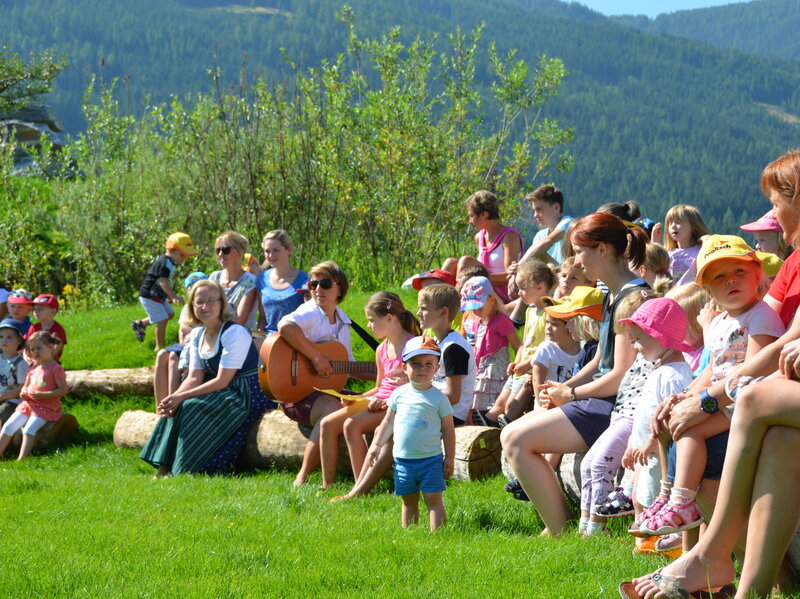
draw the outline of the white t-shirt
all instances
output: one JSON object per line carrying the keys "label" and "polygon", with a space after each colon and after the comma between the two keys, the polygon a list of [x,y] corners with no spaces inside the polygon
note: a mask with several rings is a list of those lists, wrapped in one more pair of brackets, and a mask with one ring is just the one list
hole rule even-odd
{"label": "white t-shirt", "polygon": [[189,369],[194,370],[204,370],[201,359],[208,359],[214,356],[222,343],[222,353],[220,359],[219,367],[236,370],[240,369],[244,363],[252,343],[252,337],[249,331],[241,325],[232,324],[227,327],[225,331],[214,340],[213,350],[206,354],[200,353],[199,347],[204,343],[206,328],[198,328],[194,333],[194,338],[200,334],[200,338],[190,344]]}
{"label": "white t-shirt", "polygon": [[640,395],[647,379],[653,370],[653,363],[648,361],[642,355],[637,353],[637,357],[631,367],[627,370],[620,383],[612,413],[616,413],[623,417],[633,418]]}
{"label": "white t-shirt", "polygon": [[727,377],[731,370],[744,360],[750,335],[769,335],[778,338],[785,332],[785,328],[778,314],[763,301],[759,301],[749,310],[743,314],[735,317],[724,312],[716,316],[712,321],[704,335],[705,346],[709,349],[711,355],[712,383],[716,383]]}
{"label": "white t-shirt", "polygon": [[574,367],[581,354],[580,348],[576,354],[568,354],[563,350],[554,342],[550,340],[544,340],[538,347],[531,360],[531,364],[540,364],[544,366],[548,369],[544,379],[556,382],[563,382],[571,378]]}
{"label": "white t-shirt", "polygon": [[306,337],[315,344],[334,340],[339,342],[346,348],[349,359],[353,360],[351,344],[351,320],[338,306],[336,310],[336,323],[330,323],[328,318],[324,311],[312,300],[304,303],[293,312],[283,317],[279,322],[278,327],[285,323],[294,323],[302,329]]}
{"label": "white t-shirt", "polygon": [[658,405],[671,395],[679,392],[689,384],[694,377],[691,368],[686,362],[673,362],[654,369],[647,378],[641,391],[635,411],[631,439],[631,447],[639,447],[649,438],[650,430],[650,422]]}
{"label": "white t-shirt", "polygon": [[441,391],[446,392],[446,376],[461,375],[461,396],[457,404],[453,405],[453,416],[464,422],[473,401],[476,371],[476,362],[472,348],[463,336],[452,330],[438,343],[442,354],[438,370],[434,377],[432,384]]}
{"label": "white t-shirt", "polygon": [[[734,317],[724,312],[714,318],[705,333],[705,346],[709,349],[712,372],[712,384],[726,378],[735,367],[744,361],[750,335],[768,335],[778,338],[785,332],[785,328],[778,314],[763,301],[759,301],[749,310],[741,315]],[[719,408],[728,418],[732,418],[735,403]]]}
{"label": "white t-shirt", "polygon": [[[547,252],[559,266],[564,261],[563,250],[563,237],[551,245]],[[573,219],[571,216],[564,216],[553,230],[566,231]],[[543,228],[536,233],[533,239],[532,245],[546,238],[551,232],[548,228]]]}

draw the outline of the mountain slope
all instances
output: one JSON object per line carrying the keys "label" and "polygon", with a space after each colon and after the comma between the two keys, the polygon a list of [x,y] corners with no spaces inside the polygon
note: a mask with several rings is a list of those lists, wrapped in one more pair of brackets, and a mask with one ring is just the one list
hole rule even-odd
{"label": "mountain slope", "polygon": [[[546,105],[546,116],[557,118],[562,125],[575,127],[575,169],[556,182],[566,191],[569,211],[580,215],[605,202],[637,199],[652,218],[661,218],[668,207],[678,202],[698,204],[716,230],[731,231],[740,223],[761,215],[768,206],[758,190],[758,175],[764,164],[786,149],[800,144],[800,128],[782,115],[800,116],[800,68],[798,63],[712,48],[700,42],[642,32],[595,15],[583,7],[544,0],[407,0],[403,2],[353,0],[360,35],[381,35],[394,25],[402,25],[402,38],[425,37],[452,32],[458,25],[467,30],[486,20],[484,42],[495,41],[501,49],[519,48],[519,57],[535,64],[541,52],[562,58],[570,72],[559,96]],[[97,72],[102,58],[104,78],[129,75],[129,83],[120,90],[123,106],[134,112],[142,111],[145,95],[160,103],[170,96],[211,91],[207,69],[220,66],[223,86],[236,86],[244,54],[249,73],[261,73],[271,83],[291,75],[281,57],[281,47],[298,64],[310,66],[345,49],[345,30],[333,17],[342,4],[333,0],[259,1],[235,9],[224,1],[210,2],[203,0],[137,0],[136,4],[107,0],[10,0],[0,10],[0,36],[21,52],[54,46],[68,53],[72,66],[58,81],[58,91],[51,99],[73,132],[80,126],[77,111],[88,72]],[[488,65],[484,43],[478,77],[487,82]]]}

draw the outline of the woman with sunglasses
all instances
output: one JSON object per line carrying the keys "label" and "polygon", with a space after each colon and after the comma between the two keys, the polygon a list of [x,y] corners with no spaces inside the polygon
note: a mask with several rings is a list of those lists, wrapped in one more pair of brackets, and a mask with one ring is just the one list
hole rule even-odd
{"label": "woman with sunglasses", "polygon": [[[287,342],[310,360],[319,375],[328,377],[334,370],[329,360],[322,354],[315,344],[330,341],[338,341],[346,348],[349,359],[353,359],[351,344],[351,320],[338,306],[345,298],[348,288],[348,281],[345,274],[334,261],[326,261],[313,267],[310,271],[308,285],[312,299],[281,319],[278,325],[278,331]],[[341,408],[342,404],[338,399],[320,392],[314,392],[299,402],[281,405],[286,416],[302,425],[312,428],[304,454],[302,467],[294,482],[295,487],[306,483],[310,474],[320,465],[319,435],[321,419]]]}
{"label": "woman with sunglasses", "polygon": [[257,295],[260,306],[257,330],[263,330],[267,335],[277,332],[280,319],[298,308],[305,301],[301,292],[308,281],[308,274],[292,266],[289,260],[293,250],[292,240],[284,229],[269,231],[264,237],[262,243],[267,270],[260,272],[256,278]]}
{"label": "woman with sunglasses", "polygon": [[139,457],[157,468],[157,478],[174,474],[199,472],[214,473],[230,471],[244,445],[249,429],[272,403],[263,394],[257,376],[258,353],[247,329],[229,320],[226,295],[220,284],[209,280],[199,280],[191,288],[188,300],[188,323],[197,327],[189,343],[190,358],[188,374],[176,391],[158,401],[157,412],[161,417]]}
{"label": "woman with sunglasses", "polygon": [[219,283],[225,292],[229,306],[233,313],[233,321],[244,326],[251,331],[255,325],[256,304],[257,296],[255,281],[256,277],[242,267],[243,256],[247,251],[249,243],[246,237],[233,231],[227,231],[217,238],[215,245],[215,253],[222,270],[212,272],[208,279]]}

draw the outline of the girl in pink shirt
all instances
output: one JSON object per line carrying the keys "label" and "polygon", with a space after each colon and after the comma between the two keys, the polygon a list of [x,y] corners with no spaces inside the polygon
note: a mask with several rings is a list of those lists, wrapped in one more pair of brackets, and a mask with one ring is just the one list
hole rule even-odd
{"label": "girl in pink shirt", "polygon": [[35,442],[35,435],[48,421],[58,421],[63,414],[61,408],[61,399],[68,391],[65,371],[54,358],[61,346],[60,339],[48,332],[41,331],[31,334],[26,343],[26,354],[35,361],[30,369],[20,393],[21,402],[14,413],[4,425],[0,434],[0,458],[17,431],[22,428],[23,438],[18,460],[22,460],[32,452]]}
{"label": "girl in pink shirt", "polygon": [[461,292],[461,311],[472,310],[477,318],[472,324],[475,334],[475,355],[477,369],[472,409],[466,422],[478,425],[488,425],[485,415],[492,406],[503,388],[507,377],[507,370],[510,360],[509,345],[517,352],[521,343],[511,319],[502,312],[503,306],[502,302],[493,291],[491,282],[485,277],[473,277],[464,283]]}

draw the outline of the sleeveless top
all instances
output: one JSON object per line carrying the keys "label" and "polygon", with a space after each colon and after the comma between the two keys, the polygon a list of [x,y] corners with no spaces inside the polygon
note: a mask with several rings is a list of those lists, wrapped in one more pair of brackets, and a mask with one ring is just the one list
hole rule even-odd
{"label": "sleeveless top", "polygon": [[[222,326],[215,342],[214,354],[208,358],[203,358],[200,352],[200,341],[205,331],[205,327],[201,327],[193,336],[193,340],[197,354],[203,366],[204,372],[204,382],[212,379],[217,376],[222,353],[224,348],[221,341],[224,333],[230,326],[242,326],[230,321],[226,321]],[[243,364],[238,370],[239,373],[253,371],[257,368],[259,356],[254,344],[251,342],[248,352]]]}
{"label": "sleeveless top", "polygon": [[[481,232],[478,238],[479,255],[478,260],[485,265],[490,274],[497,274],[505,271],[504,252],[502,245],[503,238],[508,234],[513,233],[518,237],[520,244],[520,252],[516,257],[517,261],[523,255],[524,249],[524,245],[521,234],[517,230],[512,227],[505,227],[489,245],[486,245],[485,232]],[[504,303],[508,302],[510,298],[508,297],[507,284],[493,285],[494,290]]]}
{"label": "sleeveless top", "polygon": [[[397,356],[393,359],[388,358],[388,341],[383,341],[378,347],[377,352],[377,356],[383,368],[383,378],[378,383],[378,389],[373,397],[383,399],[388,399],[392,392],[399,386],[408,382],[402,362],[401,356]],[[403,382],[398,383],[398,377],[402,377]]]}

